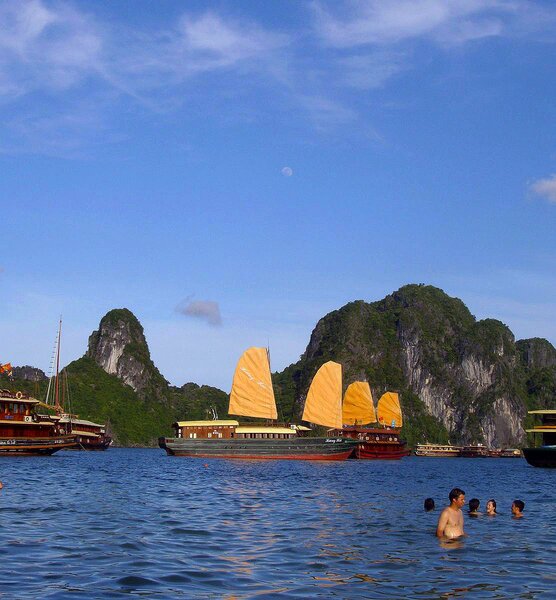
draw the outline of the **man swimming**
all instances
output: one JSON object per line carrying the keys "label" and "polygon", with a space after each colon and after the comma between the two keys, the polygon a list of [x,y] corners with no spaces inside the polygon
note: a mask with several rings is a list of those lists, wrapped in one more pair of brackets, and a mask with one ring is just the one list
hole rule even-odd
{"label": "man swimming", "polygon": [[465,503],[465,492],[459,488],[455,488],[450,491],[449,495],[450,505],[443,509],[438,521],[436,533],[437,537],[442,538],[457,538],[465,535],[463,527],[464,523],[463,514],[461,510]]}
{"label": "man swimming", "polygon": [[525,505],[523,501],[519,500],[514,500],[512,504],[511,511],[514,518],[519,518],[524,517],[522,513],[524,509]]}

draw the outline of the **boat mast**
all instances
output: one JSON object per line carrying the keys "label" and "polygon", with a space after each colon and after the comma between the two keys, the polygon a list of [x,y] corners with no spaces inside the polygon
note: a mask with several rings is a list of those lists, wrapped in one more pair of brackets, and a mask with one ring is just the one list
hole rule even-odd
{"label": "boat mast", "polygon": [[59,397],[59,369],[60,355],[61,335],[62,319],[60,315],[58,334],[57,347],[56,365],[55,386],[55,400],[54,407],[57,413],[60,413],[62,410]]}

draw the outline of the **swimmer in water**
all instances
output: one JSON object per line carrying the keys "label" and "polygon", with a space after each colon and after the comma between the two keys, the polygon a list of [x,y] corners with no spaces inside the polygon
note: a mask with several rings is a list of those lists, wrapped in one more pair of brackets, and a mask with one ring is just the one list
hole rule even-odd
{"label": "swimmer in water", "polygon": [[519,518],[524,517],[522,513],[524,509],[525,504],[523,501],[519,500],[514,500],[512,504],[511,511],[514,518]]}
{"label": "swimmer in water", "polygon": [[495,516],[497,515],[496,508],[496,502],[494,499],[490,499],[486,504],[486,514],[489,516]]}
{"label": "swimmer in water", "polygon": [[469,516],[471,516],[475,517],[479,515],[478,508],[479,510],[480,503],[479,499],[475,498],[474,498],[469,501],[469,513],[468,511]]}
{"label": "swimmer in water", "polygon": [[426,498],[424,502],[424,510],[427,512],[429,512],[435,509],[435,504],[434,499],[430,498]]}
{"label": "swimmer in water", "polygon": [[455,488],[450,491],[449,495],[450,505],[443,509],[438,521],[436,533],[437,537],[442,538],[447,538],[451,539],[460,537],[465,535],[463,527],[464,523],[463,514],[461,510],[465,503],[465,492],[459,488]]}

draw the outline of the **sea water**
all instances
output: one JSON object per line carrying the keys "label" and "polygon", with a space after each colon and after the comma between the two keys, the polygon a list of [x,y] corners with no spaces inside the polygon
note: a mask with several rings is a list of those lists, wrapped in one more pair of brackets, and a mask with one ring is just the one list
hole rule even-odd
{"label": "sea water", "polygon": [[[556,597],[556,470],[530,468],[523,459],[406,458],[400,461],[355,461],[323,463],[296,461],[242,461],[175,458],[153,449],[111,449],[106,452],[61,452],[51,457],[0,457],[0,477],[5,487],[0,493],[0,598],[234,598],[552,598]],[[465,491],[467,499],[479,497],[482,511],[489,497],[497,500],[499,516],[464,517],[467,536],[461,543],[444,545],[433,535],[440,509],[448,503],[448,491],[456,485]],[[524,519],[513,520],[509,509],[515,497],[525,501]],[[423,499],[432,496],[438,508],[432,513],[423,512]]]}

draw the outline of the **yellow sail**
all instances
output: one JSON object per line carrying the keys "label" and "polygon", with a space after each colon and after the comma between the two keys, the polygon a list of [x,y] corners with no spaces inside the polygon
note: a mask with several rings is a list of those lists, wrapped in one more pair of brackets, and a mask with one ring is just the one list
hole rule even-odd
{"label": "yellow sail", "polygon": [[358,424],[362,425],[376,422],[377,420],[371,392],[368,382],[354,382],[348,386],[344,398],[342,410],[343,414],[342,420],[344,425],[354,425]]}
{"label": "yellow sail", "polygon": [[302,420],[317,424],[340,429],[342,428],[342,369],[341,365],[332,361],[329,361],[321,366],[315,375],[309,389],[305,404]]}
{"label": "yellow sail", "polygon": [[245,351],[239,359],[235,372],[230,395],[229,414],[257,417],[269,419],[277,419],[277,413],[267,350],[263,348],[252,347]]}
{"label": "yellow sail", "polygon": [[378,421],[383,425],[399,428],[403,426],[402,414],[398,394],[394,392],[387,392],[382,395],[377,405]]}

